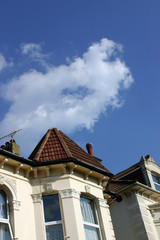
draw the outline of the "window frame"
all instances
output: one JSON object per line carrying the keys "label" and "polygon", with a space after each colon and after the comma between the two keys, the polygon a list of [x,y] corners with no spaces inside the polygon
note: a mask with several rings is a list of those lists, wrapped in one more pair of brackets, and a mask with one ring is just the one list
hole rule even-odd
{"label": "window frame", "polygon": [[[156,174],[153,173],[151,173],[152,176],[152,180],[154,185],[155,190],[160,191],[160,183],[158,183],[157,179],[159,179],[160,182],[160,176],[157,176]],[[156,188],[157,185],[159,187],[159,190]],[[154,180],[154,179],[156,179]],[[156,181],[155,181],[156,180]]]}
{"label": "window frame", "polygon": [[[85,226],[91,227],[97,230],[98,230],[98,240],[102,240],[102,238],[100,224],[98,213],[96,204],[95,200],[97,200],[90,197],[83,195],[81,197],[80,195],[80,200],[81,202],[81,198],[84,198],[89,200],[92,201],[93,206],[94,210],[93,215],[94,215],[96,219],[95,219],[97,223],[98,224],[84,221],[83,217],[83,213],[82,215],[84,230],[85,232]],[[81,212],[82,214],[82,210],[81,208]],[[86,238],[86,233],[85,236]]]}
{"label": "window frame", "polygon": [[11,239],[12,240],[13,240],[13,236],[10,220],[9,205],[8,197],[6,193],[3,189],[0,189],[0,192],[3,191],[5,195],[6,200],[5,198],[6,204],[5,202],[6,206],[7,218],[1,218],[0,216],[0,223],[6,224],[8,227]]}
{"label": "window frame", "polygon": [[[61,203],[60,198],[58,193],[54,193],[50,194],[44,194],[42,197],[43,214],[44,226],[45,236],[45,240],[47,240],[47,234],[46,227],[49,226],[54,226],[60,224],[62,225],[63,236],[63,240],[65,239],[64,236],[64,230],[63,217],[61,207]],[[45,212],[43,200],[43,197],[47,196],[51,196],[52,195],[56,195],[58,196],[59,204],[60,212],[61,216],[61,220],[53,221],[46,222],[45,219]]]}

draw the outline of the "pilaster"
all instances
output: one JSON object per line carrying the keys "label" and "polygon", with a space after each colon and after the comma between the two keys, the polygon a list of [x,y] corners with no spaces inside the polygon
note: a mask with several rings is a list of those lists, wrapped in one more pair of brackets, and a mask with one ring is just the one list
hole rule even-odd
{"label": "pilaster", "polygon": [[36,239],[40,240],[44,240],[45,239],[45,235],[44,220],[43,210],[42,203],[42,195],[40,194],[33,194],[32,196],[34,207],[35,218],[36,234],[37,239],[36,237]]}
{"label": "pilaster", "polygon": [[64,221],[64,225],[65,239],[70,239],[70,240],[74,239],[79,240],[85,240],[85,235],[84,231],[83,222],[80,205],[80,192],[74,189],[64,189],[66,190],[61,190],[60,193],[62,208],[62,212]]}
{"label": "pilaster", "polygon": [[[102,239],[111,240],[115,240],[115,236],[114,232],[111,218],[110,214],[109,207],[106,200],[101,198],[97,198],[99,199],[96,199],[96,204],[98,212],[98,217],[101,230],[102,238]],[[107,224],[108,223],[110,224]]]}

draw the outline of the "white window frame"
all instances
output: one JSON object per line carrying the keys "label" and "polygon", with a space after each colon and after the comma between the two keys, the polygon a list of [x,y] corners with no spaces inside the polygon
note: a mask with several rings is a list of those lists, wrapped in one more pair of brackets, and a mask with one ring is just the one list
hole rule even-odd
{"label": "white window frame", "polygon": [[0,190],[4,192],[6,196],[6,202],[7,214],[7,218],[0,218],[0,223],[4,223],[4,224],[8,225],[9,230],[11,238],[11,240],[13,240],[13,235],[10,222],[9,208],[8,197],[6,193],[3,189],[0,189]]}
{"label": "white window frame", "polygon": [[[99,239],[97,240],[102,240],[101,232],[99,219],[98,216],[97,207],[96,206],[95,199],[89,198],[87,195],[87,197],[82,195],[81,198],[85,198],[91,200],[93,204],[94,208],[95,215],[97,223],[98,224],[87,222],[83,220],[83,223],[84,227],[87,226],[97,229],[98,229],[98,234],[99,232],[98,237]],[[83,216],[82,217],[83,219]],[[84,229],[85,231],[85,228]]]}
{"label": "white window frame", "polygon": [[160,177],[153,173],[152,174],[152,182],[153,180],[155,190],[160,191],[160,190],[156,189],[156,185],[159,186],[160,189],[160,183],[154,181],[153,177],[159,179],[160,182]]}
{"label": "white window frame", "polygon": [[43,207],[43,212],[44,226],[45,236],[45,240],[47,240],[47,236],[46,227],[48,226],[52,226],[60,224],[62,225],[63,235],[63,240],[64,238],[64,229],[62,216],[61,205],[60,198],[58,193],[54,193],[52,194],[46,194],[42,196],[45,197],[43,196],[54,195],[58,195],[60,210],[61,216],[61,220],[55,221],[45,222],[45,217],[44,206],[42,203]]}

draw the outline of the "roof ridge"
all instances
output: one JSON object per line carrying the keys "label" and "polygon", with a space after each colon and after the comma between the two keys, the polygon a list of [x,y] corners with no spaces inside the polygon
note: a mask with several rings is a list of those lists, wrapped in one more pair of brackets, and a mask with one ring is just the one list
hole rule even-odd
{"label": "roof ridge", "polygon": [[69,149],[61,134],[59,130],[56,128],[54,128],[54,130],[63,148],[68,158],[69,157],[73,157],[72,154]]}
{"label": "roof ridge", "polygon": [[49,129],[47,132],[45,137],[44,138],[44,139],[41,144],[34,158],[34,160],[37,160],[35,161],[39,160],[40,157],[42,152],[49,137],[52,131],[52,129]]}

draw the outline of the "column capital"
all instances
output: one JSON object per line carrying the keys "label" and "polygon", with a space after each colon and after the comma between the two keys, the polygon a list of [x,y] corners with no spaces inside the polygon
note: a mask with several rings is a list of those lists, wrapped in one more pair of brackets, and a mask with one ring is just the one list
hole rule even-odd
{"label": "column capital", "polygon": [[98,206],[107,208],[108,207],[107,202],[107,200],[106,199],[98,198],[97,200],[96,198],[96,203]]}
{"label": "column capital", "polygon": [[32,195],[33,203],[40,203],[42,199],[42,194],[32,194],[31,197]]}
{"label": "column capital", "polygon": [[80,199],[80,192],[74,189],[67,189],[59,191],[60,193],[61,199],[66,198],[75,198]]}

